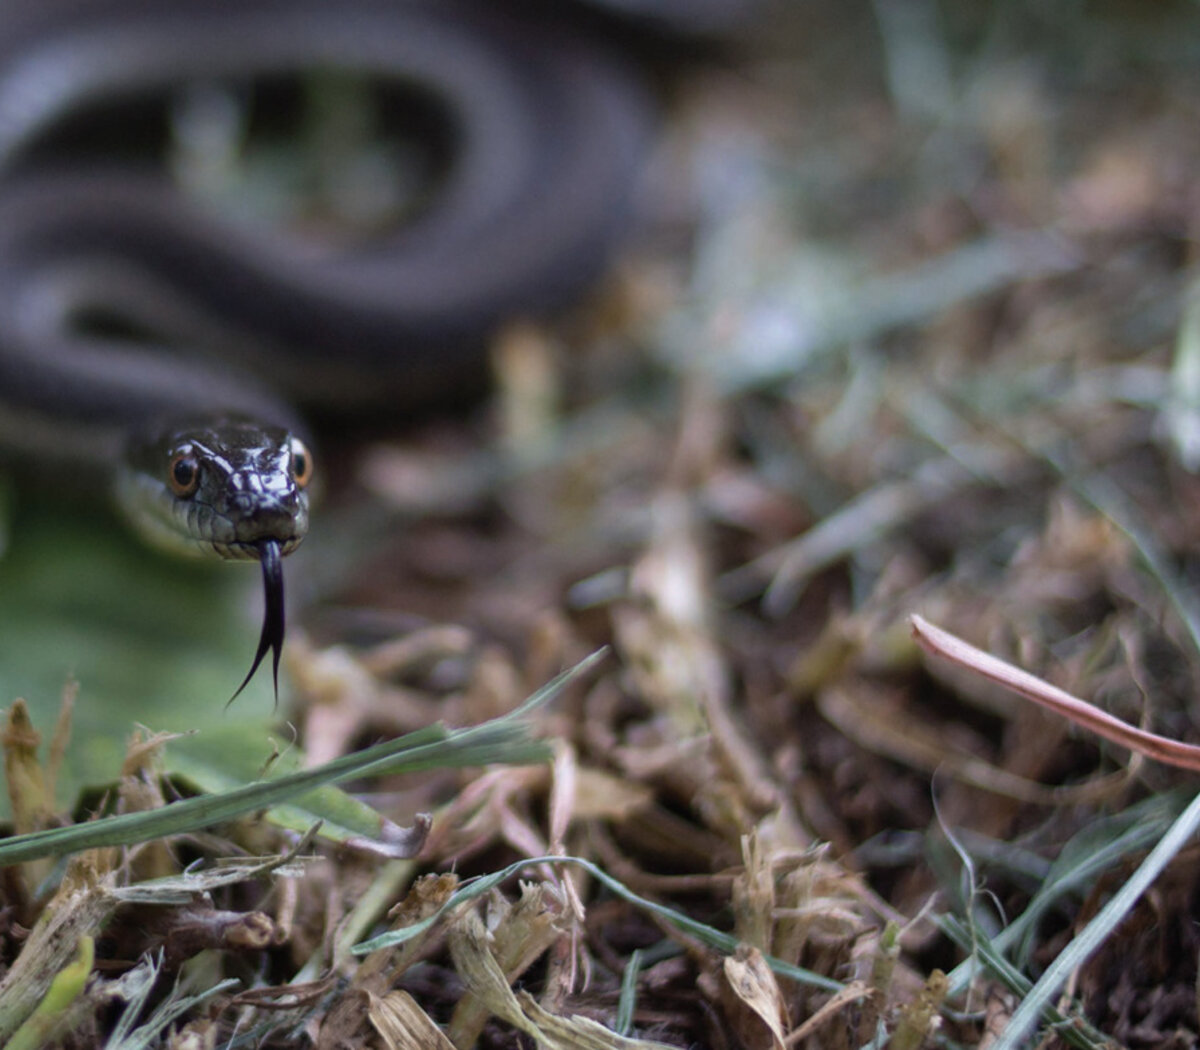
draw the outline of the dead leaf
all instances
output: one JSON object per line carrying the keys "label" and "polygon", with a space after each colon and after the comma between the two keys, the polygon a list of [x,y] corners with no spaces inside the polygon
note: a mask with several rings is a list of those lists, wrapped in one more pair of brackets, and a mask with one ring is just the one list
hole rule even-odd
{"label": "dead leaf", "polygon": [[396,990],[382,997],[372,995],[368,996],[368,1011],[371,1022],[389,1050],[454,1050],[454,1045],[406,991]]}
{"label": "dead leaf", "polygon": [[748,1050],[784,1050],[785,1009],[779,987],[760,950],[754,947],[740,946],[734,955],[726,957],[722,966],[724,981],[721,987],[722,1000],[729,1023],[737,1037],[740,1045]]}

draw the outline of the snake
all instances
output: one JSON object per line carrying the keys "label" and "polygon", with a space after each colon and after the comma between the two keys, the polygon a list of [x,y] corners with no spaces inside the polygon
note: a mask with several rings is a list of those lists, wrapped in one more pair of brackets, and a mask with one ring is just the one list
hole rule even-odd
{"label": "snake", "polygon": [[[487,338],[506,317],[543,315],[568,303],[600,275],[631,224],[638,181],[655,138],[656,109],[638,71],[612,44],[538,8],[463,0],[43,0],[0,10],[0,451],[8,462],[99,477],[128,521],[158,547],[261,564],[265,600],[257,652],[235,698],[271,653],[276,696],[285,629],[282,559],[304,539],[316,466],[305,413],[312,409],[403,411],[416,400],[453,387],[477,364]],[[404,221],[348,243],[318,244],[310,232],[241,215],[186,190],[158,158],[124,148],[120,134],[146,114],[170,109],[183,93],[220,86],[245,94],[256,84],[327,73],[345,69],[393,92],[396,113],[411,108],[435,130],[441,155],[434,184]]]}

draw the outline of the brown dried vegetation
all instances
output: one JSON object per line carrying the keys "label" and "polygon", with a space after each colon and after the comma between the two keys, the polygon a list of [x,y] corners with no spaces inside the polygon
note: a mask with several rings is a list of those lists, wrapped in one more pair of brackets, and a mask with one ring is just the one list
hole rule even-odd
{"label": "brown dried vegetation", "polygon": [[[358,459],[358,484],[404,523],[309,620],[309,641],[289,646],[295,722],[314,761],[440,720],[463,727],[508,711],[554,674],[604,644],[612,654],[534,719],[555,753],[549,766],[438,772],[363,785],[372,804],[401,824],[429,810],[433,830],[415,863],[318,848],[299,876],[214,889],[205,917],[183,905],[150,923],[128,903],[110,917],[86,1017],[62,1046],[81,1046],[114,1015],[114,979],[159,946],[169,971],[204,947],[200,986],[231,975],[242,982],[193,1011],[168,1046],[221,1046],[236,1027],[266,1046],[856,1048],[991,1044],[1021,999],[992,970],[962,977],[971,944],[955,944],[937,917],[951,914],[983,941],[1017,919],[1060,867],[1126,835],[1129,844],[1050,903],[1005,952],[1016,970],[1034,980],[1128,877],[1156,839],[1129,839],[1131,827],[1165,828],[1186,803],[1191,777],[1139,759],[980,679],[922,657],[908,630],[913,612],[1126,720],[1196,743],[1200,647],[1188,624],[1197,569],[1196,323],[1189,297],[1200,156],[1200,90],[1192,6],[1111,4],[1052,16],[1035,5],[816,5],[780,13],[734,69],[697,71],[680,98],[663,176],[691,233],[688,247],[653,247],[631,262],[597,304],[554,331],[515,329],[497,340],[495,399],[472,420],[431,423]],[[1080,1019],[1041,1044],[1197,1047],[1197,850],[1187,848],[1068,984],[1058,1009]],[[585,858],[632,893],[688,917],[684,925],[623,897],[582,867],[542,863],[443,917],[415,940],[356,957],[354,941],[434,915],[464,879],[547,854]],[[155,863],[287,847],[257,823],[173,848]],[[145,851],[77,859],[59,896],[126,881]],[[26,936],[16,910],[0,932],[6,964]],[[733,936],[732,951],[713,944],[700,926]]]}

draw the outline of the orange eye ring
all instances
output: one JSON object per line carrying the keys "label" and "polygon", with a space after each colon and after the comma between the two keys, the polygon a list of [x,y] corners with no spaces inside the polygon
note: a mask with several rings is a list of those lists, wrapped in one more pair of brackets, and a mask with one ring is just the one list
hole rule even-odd
{"label": "orange eye ring", "polygon": [[201,474],[200,464],[190,448],[177,453],[171,460],[167,476],[168,485],[173,493],[180,498],[188,498],[195,494],[199,486]]}
{"label": "orange eye ring", "polygon": [[301,489],[306,488],[312,479],[313,471],[313,458],[307,446],[298,438],[292,437],[290,441],[291,472],[293,480],[297,487]]}

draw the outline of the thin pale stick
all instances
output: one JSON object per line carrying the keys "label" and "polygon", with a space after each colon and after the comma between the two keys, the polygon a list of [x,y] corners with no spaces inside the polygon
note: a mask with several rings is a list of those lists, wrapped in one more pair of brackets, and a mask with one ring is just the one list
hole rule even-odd
{"label": "thin pale stick", "polygon": [[910,617],[914,638],[926,652],[955,664],[1007,688],[1112,742],[1157,761],[1194,772],[1200,772],[1200,748],[1141,730],[1082,700],[1012,665],[973,646],[954,635],[929,623],[917,614]]}

